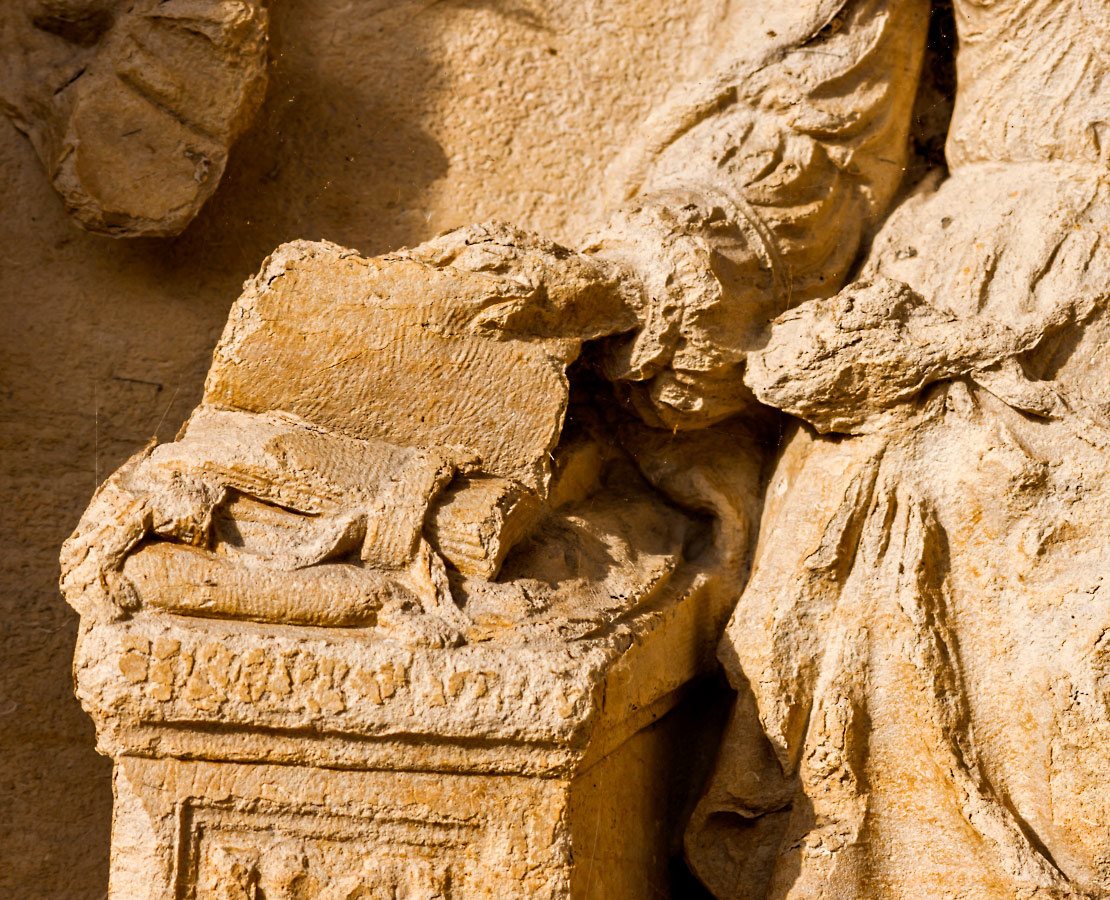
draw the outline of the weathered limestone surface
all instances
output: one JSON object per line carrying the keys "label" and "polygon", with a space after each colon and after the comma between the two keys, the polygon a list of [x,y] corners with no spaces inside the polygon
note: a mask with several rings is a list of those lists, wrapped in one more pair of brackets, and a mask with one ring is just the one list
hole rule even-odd
{"label": "weathered limestone surface", "polygon": [[[285,0],[269,4],[269,86],[264,105],[231,151],[220,187],[179,237],[115,242],[75,228],[27,137],[0,116],[0,297],[3,304],[3,389],[0,393],[0,554],[6,574],[0,587],[0,809],[0,895],[15,900],[102,900],[107,889],[111,803],[110,763],[95,753],[92,724],[73,696],[72,661],[78,618],[58,592],[58,547],[73,530],[97,485],[150,440],[170,441],[200,399],[213,351],[242,284],[282,242],[326,239],[370,257],[420,243],[447,229],[493,219],[505,220],[575,247],[579,231],[600,221],[592,211],[613,158],[674,83],[700,71],[726,32],[723,6],[676,0],[564,0],[558,3],[429,3],[424,0]],[[0,3],[0,19],[17,25],[15,45],[39,35],[19,1]],[[0,68],[14,60],[5,30]]]}
{"label": "weathered limestone surface", "polygon": [[[645,54],[613,54],[646,68],[599,101],[636,96],[642,107],[553,161],[544,143],[605,106],[561,111],[531,70],[565,57],[558,26],[578,21],[577,48],[601,52],[642,7],[499,12],[529,33],[512,78],[450,90],[436,127],[470,171],[420,188],[426,208],[390,213],[390,228],[422,239],[449,195],[471,221],[484,221],[490,164],[531,148],[535,179],[501,181],[510,225],[471,225],[375,258],[320,241],[282,244],[233,307],[199,406],[174,441],[146,447],[103,483],[62,555],[64,592],[83,618],[75,663],[79,694],[116,769],[112,898],[421,896],[629,897],[668,892],[667,861],[682,825],[689,866],[717,898],[1100,898],[1110,893],[1105,634],[1107,399],[1103,369],[1108,285],[1104,89],[1110,8],[1069,0],[954,0],[960,78],[943,167],[911,183],[909,143],[929,18],[945,11],[927,0],[811,0],[789,7],[755,1],[664,17]],[[680,750],[701,737],[687,706],[730,609],[718,655],[738,696],[713,774],[692,817],[684,808],[696,778]],[[481,12],[441,45],[448,70],[484,46]],[[90,46],[99,6],[45,30]],[[514,135],[479,165],[471,149],[492,122]],[[703,35],[684,44],[667,30],[672,19]],[[383,29],[416,9],[402,6],[377,18]]]}
{"label": "weathered limestone surface", "polygon": [[[692,821],[686,848],[696,871],[717,896],[732,898],[1097,898],[1110,893],[1106,682],[1108,462],[1106,363],[1110,268],[1104,239],[1110,224],[1103,126],[1110,10],[1105,3],[956,1],[959,82],[947,146],[948,171],[926,179],[898,204],[878,233],[855,279],[832,297],[811,299],[773,321],[743,378],[758,399],[805,420],[790,429],[769,483],[754,567],[721,645],[721,657],[740,695],[711,785]],[[873,70],[873,79],[897,79],[898,72]]]}
{"label": "weathered limestone surface", "polygon": [[0,15],[0,39],[3,43],[0,107],[28,135],[52,184],[77,222],[90,231],[124,237],[177,235],[189,224],[220,183],[231,144],[242,134],[261,105],[266,85],[267,11],[259,0],[13,0]]}
{"label": "weathered limestone surface", "polygon": [[[712,723],[675,708],[712,668],[715,642],[742,583],[761,476],[757,424],[724,423],[689,438],[650,429],[601,393],[572,399],[567,371],[585,342],[635,328],[630,287],[614,266],[502,226],[470,227],[399,254],[368,260],[332,244],[299,242],[278,248],[233,307],[200,404],[175,441],[142,450],[103,484],[62,554],[62,590],[83,618],[75,666],[79,696],[98,726],[98,747],[116,761],[111,897],[141,900],[274,896],[536,897],[639,897],[652,888],[669,894],[676,840],[700,772],[688,741],[712,739]],[[617,798],[646,819],[630,829],[609,806]]]}

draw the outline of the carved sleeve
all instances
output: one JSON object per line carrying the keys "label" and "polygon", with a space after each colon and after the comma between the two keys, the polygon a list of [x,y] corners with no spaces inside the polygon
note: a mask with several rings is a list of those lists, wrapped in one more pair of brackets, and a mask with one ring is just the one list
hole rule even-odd
{"label": "carved sleeve", "polygon": [[644,141],[617,165],[623,179],[618,211],[592,243],[592,251],[621,263],[638,276],[643,286],[639,332],[606,348],[603,367],[648,422],[672,428],[700,427],[739,411],[752,401],[740,381],[747,352],[759,346],[764,326],[778,313],[807,299],[831,295],[844,283],[866,233],[877,225],[900,183],[907,152],[907,137],[928,20],[928,0],[814,0],[785,11],[761,0],[768,11],[746,9],[734,32],[743,49],[727,54],[714,79],[685,88],[646,124]]}

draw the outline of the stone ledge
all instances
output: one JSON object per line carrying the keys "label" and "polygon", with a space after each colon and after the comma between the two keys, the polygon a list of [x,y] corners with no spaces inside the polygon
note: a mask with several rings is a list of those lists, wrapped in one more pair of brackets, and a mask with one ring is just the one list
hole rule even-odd
{"label": "stone ledge", "polygon": [[141,612],[128,620],[93,624],[80,632],[75,663],[81,701],[97,723],[100,750],[116,758],[127,755],[269,762],[296,762],[336,767],[558,773],[590,765],[676,705],[686,683],[712,668],[715,639],[732,602],[699,585],[678,598],[641,610],[590,638],[535,646],[489,642],[450,648],[409,647],[356,630],[265,625]]}

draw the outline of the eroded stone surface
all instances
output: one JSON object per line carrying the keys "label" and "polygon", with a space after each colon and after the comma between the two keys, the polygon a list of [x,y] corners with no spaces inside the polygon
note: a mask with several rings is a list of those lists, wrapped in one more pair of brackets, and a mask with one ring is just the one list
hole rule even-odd
{"label": "eroded stone surface", "polygon": [[30,138],[49,178],[77,223],[91,231],[122,237],[177,235],[190,223],[221,181],[230,148],[260,108],[266,85],[267,10],[259,0],[145,0],[125,3],[118,0],[14,0],[2,14],[4,60],[0,73],[0,106]]}
{"label": "eroded stone surface", "polygon": [[1105,161],[1093,150],[1107,62],[1094,47],[1110,30],[1108,10],[1065,3],[957,3],[959,83],[947,151],[950,171],[926,180],[892,211],[854,281],[830,298],[809,300],[771,323],[764,346],[750,357],[745,380],[759,399],[805,420],[791,429],[770,483],[753,572],[722,643],[721,656],[740,695],[713,780],[687,834],[688,857],[719,897],[939,898],[1102,898],[1110,888],[1103,798],[1110,768],[1101,737],[1107,730],[1104,574],[1108,435],[1103,355],[1109,298]]}
{"label": "eroded stone surface", "polygon": [[[116,856],[114,894],[168,900],[182,883],[202,897],[238,896],[245,891],[408,891],[410,896],[467,898],[524,891],[536,896],[631,897],[666,875],[675,827],[662,823],[633,831],[595,815],[619,779],[631,779],[627,800],[644,809],[679,809],[688,791],[657,790],[658,774],[689,728],[649,728],[680,701],[689,682],[707,671],[714,642],[743,578],[761,468],[752,447],[761,429],[733,422],[702,431],[700,442],[649,428],[603,393],[572,398],[568,370],[585,343],[634,328],[637,285],[620,268],[495,224],[468,228],[396,255],[369,260],[331,244],[300,242],[279,248],[233,306],[201,403],[175,441],[145,449],[107,479],[63,552],[63,590],[85,621],[77,661],[79,694],[97,723],[100,746],[117,764]],[[378,792],[355,811],[305,799],[319,767],[351,769],[356,787],[389,772],[389,792],[407,797],[416,771],[456,773],[416,812]],[[261,777],[263,763],[285,763],[265,777],[286,799],[264,814],[246,787],[235,802],[209,790],[199,758],[238,763],[248,780]],[[450,812],[478,784],[490,784],[534,818],[488,822]],[[129,807],[123,781],[163,771],[160,791],[181,795],[170,803],[140,792]],[[351,862],[388,843],[395,857],[370,872],[351,871]],[[445,840],[444,829],[469,829],[478,845]],[[197,808],[171,836],[161,821]],[[635,862],[610,873],[603,861],[610,853]],[[183,760],[169,769],[140,760]],[[536,858],[521,869],[521,846]],[[731,465],[738,449],[749,464]]]}
{"label": "eroded stone surface", "polygon": [[[945,176],[938,172],[897,201],[930,4],[922,0],[852,0],[777,8],[742,3],[744,27],[700,79],[662,104],[612,169],[614,207],[576,253],[501,224],[463,228],[404,252],[368,260],[329,243],[282,246],[234,307],[200,407],[177,441],[143,452],[108,481],[65,551],[64,589],[85,620],[76,665],[81,696],[117,766],[117,891],[161,899],[183,884],[201,894],[395,892],[434,897],[518,892],[537,897],[640,896],[666,838],[603,819],[607,790],[647,816],[667,789],[666,741],[648,728],[700,671],[724,610],[740,596],[719,653],[739,698],[710,784],[686,834],[687,858],[705,885],[724,898],[1095,898],[1109,890],[1101,797],[1106,779],[1102,583],[1106,424],[1099,354],[1106,337],[1105,166],[1098,139],[1101,13],[1055,0],[1029,4],[958,2],[961,78]],[[762,497],[760,470],[776,434],[757,402],[794,415],[768,485],[750,581],[747,555]],[[469,807],[477,784],[506,815],[497,824]],[[426,792],[426,773],[441,773],[444,789]],[[383,847],[406,846],[397,864]]]}
{"label": "eroded stone surface", "polygon": [[[170,441],[200,397],[211,354],[242,283],[275,247],[298,238],[326,238],[372,257],[471,222],[501,218],[577,247],[579,230],[604,220],[592,208],[606,182],[606,166],[674,83],[701,73],[731,29],[724,4],[665,0],[568,0],[558,3],[476,3],[374,0],[352,4],[313,0],[271,3],[270,89],[261,114],[232,152],[221,186],[189,229],[172,241],[111,241],[75,228],[24,135],[0,118],[0,176],[4,200],[0,283],[6,304],[3,450],[6,571],[0,745],[6,768],[0,893],[15,900],[101,900],[106,890],[111,793],[110,766],[94,756],[92,725],[73,698],[71,659],[78,620],[57,592],[57,548],[72,530],[96,485],[151,439]],[[25,23],[20,3],[0,3],[0,17],[15,9]]]}

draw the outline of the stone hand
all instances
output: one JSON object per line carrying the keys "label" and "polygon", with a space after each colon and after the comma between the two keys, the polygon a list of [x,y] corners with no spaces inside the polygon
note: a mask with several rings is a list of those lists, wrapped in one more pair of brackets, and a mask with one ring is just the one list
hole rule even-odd
{"label": "stone hand", "polygon": [[482,275],[489,279],[490,292],[472,321],[472,327],[520,339],[585,341],[631,331],[639,325],[635,311],[633,283],[619,265],[567,249],[530,232],[497,222],[472,225],[449,232],[398,255],[441,269],[446,268]]}
{"label": "stone hand", "polygon": [[1018,335],[1003,326],[983,320],[965,320],[937,310],[902,283],[882,278],[850,285],[832,298],[810,301],[774,320],[766,347],[750,356],[745,381],[760,401],[804,419],[821,432],[859,433],[872,430],[881,414],[916,396],[925,386],[939,380],[971,374],[994,367],[1024,349]]}

